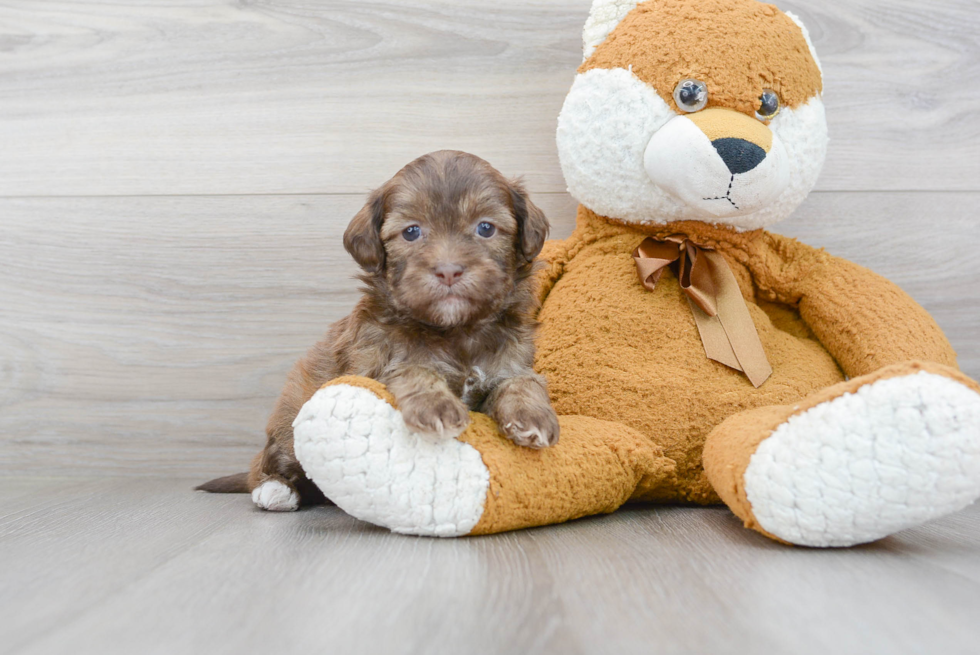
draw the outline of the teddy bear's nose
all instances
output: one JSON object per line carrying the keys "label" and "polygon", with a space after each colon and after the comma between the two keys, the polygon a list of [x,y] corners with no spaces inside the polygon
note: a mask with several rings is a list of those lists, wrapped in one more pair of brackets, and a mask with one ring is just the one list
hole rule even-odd
{"label": "teddy bear's nose", "polygon": [[761,147],[747,140],[739,138],[720,138],[711,142],[731,173],[738,174],[750,171],[759,165],[766,158],[766,151]]}

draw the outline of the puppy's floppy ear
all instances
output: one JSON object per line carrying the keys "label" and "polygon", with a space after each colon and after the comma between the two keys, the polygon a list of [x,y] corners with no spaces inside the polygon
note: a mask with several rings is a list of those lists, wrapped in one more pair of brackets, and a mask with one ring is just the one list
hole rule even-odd
{"label": "puppy's floppy ear", "polygon": [[518,238],[519,250],[527,262],[532,262],[541,251],[550,229],[549,223],[543,211],[530,201],[523,185],[519,178],[508,182],[513,212],[518,225]]}
{"label": "puppy's floppy ear", "polygon": [[344,234],[343,241],[345,249],[364,270],[370,273],[378,272],[384,267],[385,259],[385,252],[380,232],[386,211],[387,198],[391,183],[386,184],[372,192],[363,208],[354,216]]}

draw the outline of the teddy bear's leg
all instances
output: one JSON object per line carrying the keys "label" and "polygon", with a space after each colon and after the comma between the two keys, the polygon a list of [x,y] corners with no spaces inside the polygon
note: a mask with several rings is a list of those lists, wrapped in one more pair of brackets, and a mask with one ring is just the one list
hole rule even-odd
{"label": "teddy bear's leg", "polygon": [[848,546],[868,542],[964,508],[980,496],[980,386],[954,369],[939,364],[910,362],[896,365],[826,388],[794,406],[770,406],[736,414],[711,431],[703,452],[704,469],[718,494],[748,527],[785,542],[816,547]]}
{"label": "teddy bear's leg", "polygon": [[539,451],[513,445],[487,416],[471,412],[471,424],[457,439],[417,434],[407,429],[388,391],[376,381],[348,376],[325,385],[300,411],[294,424],[295,452],[306,473],[332,501],[352,516],[402,533],[445,537],[498,532],[558,522],[614,510],[628,500],[639,486],[653,486],[672,475],[674,467],[650,441],[625,426],[584,417],[560,417],[561,433],[559,444]]}

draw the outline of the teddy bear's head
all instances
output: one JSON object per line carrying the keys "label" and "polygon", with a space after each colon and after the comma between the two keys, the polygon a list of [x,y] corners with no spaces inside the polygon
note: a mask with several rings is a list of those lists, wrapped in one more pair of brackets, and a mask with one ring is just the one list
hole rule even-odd
{"label": "teddy bear's head", "polygon": [[753,0],[595,0],[583,33],[585,57],[559,116],[557,142],[562,169],[571,194],[583,205],[601,215],[635,223],[660,224],[682,220],[700,220],[744,230],[760,228],[786,218],[803,201],[816,182],[825,157],[827,140],[820,65],[805,28],[795,16]]}

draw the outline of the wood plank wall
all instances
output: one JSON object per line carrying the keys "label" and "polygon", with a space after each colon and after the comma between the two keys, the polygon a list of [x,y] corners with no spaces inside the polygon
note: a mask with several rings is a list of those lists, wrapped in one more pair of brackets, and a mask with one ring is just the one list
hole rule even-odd
{"label": "wood plank wall", "polygon": [[[352,264],[339,245],[342,230],[369,190],[421,152],[448,147],[474,151],[508,174],[523,174],[535,199],[548,211],[560,238],[571,230],[575,203],[565,193],[554,144],[554,123],[580,57],[580,35],[589,0],[329,1],[298,0],[131,2],[0,0],[0,473],[143,475],[201,475],[240,470],[261,443],[264,421],[289,366],[357,297]],[[872,268],[898,282],[934,314],[958,350],[964,370],[980,377],[980,225],[980,10],[975,0],[796,0],[778,3],[803,17],[822,57],[832,143],[818,190],[780,230]]]}

